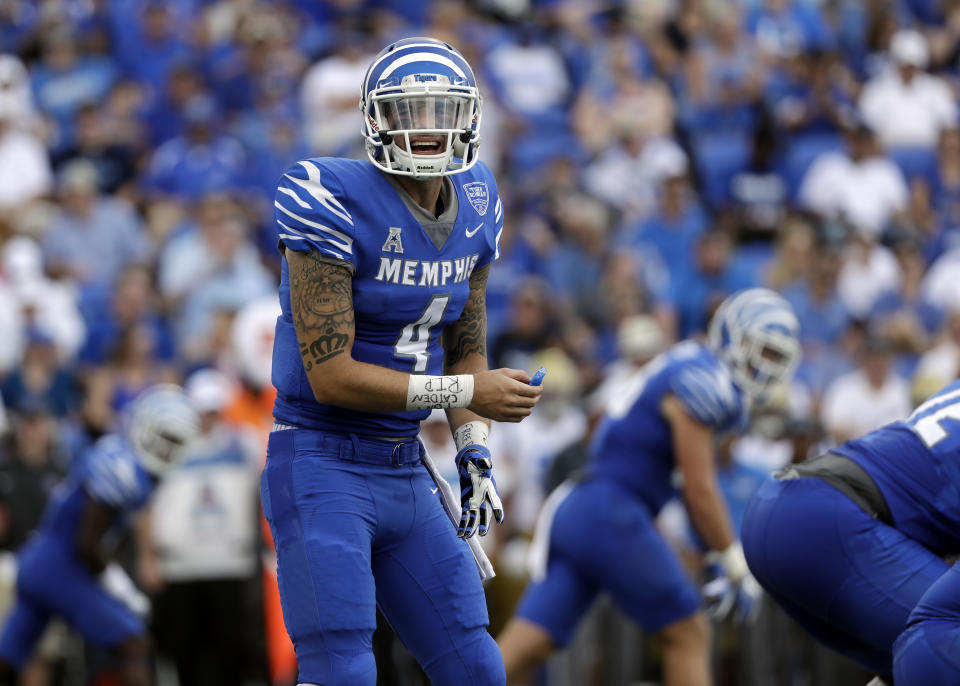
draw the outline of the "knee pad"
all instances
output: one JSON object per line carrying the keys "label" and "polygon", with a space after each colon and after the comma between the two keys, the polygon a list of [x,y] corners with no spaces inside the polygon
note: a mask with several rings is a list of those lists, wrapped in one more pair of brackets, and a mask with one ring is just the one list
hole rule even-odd
{"label": "knee pad", "polygon": [[423,665],[433,686],[506,686],[506,676],[502,656],[496,643],[483,626],[479,627],[475,636],[466,642],[457,644],[456,649],[441,656],[429,665]]}
{"label": "knee pad", "polygon": [[300,677],[300,686],[312,686],[319,683],[325,686],[376,686],[377,676],[376,664],[369,640],[369,631],[336,631],[313,635],[309,638],[299,637],[295,644]]}

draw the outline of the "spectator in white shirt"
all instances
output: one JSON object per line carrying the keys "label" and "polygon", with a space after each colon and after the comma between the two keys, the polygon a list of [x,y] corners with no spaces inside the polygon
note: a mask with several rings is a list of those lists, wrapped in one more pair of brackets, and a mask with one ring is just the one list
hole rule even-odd
{"label": "spectator in white shirt", "polygon": [[0,208],[14,208],[48,192],[51,188],[53,179],[49,157],[42,142],[31,129],[34,113],[27,72],[20,60],[12,55],[0,55]]}
{"label": "spectator in white shirt", "polygon": [[358,139],[356,135],[360,119],[357,110],[358,95],[357,84],[362,82],[372,58],[363,48],[362,41],[355,36],[342,42],[343,49],[319,61],[309,68],[303,79],[300,97],[307,139],[313,153],[319,155],[338,155],[348,153]]}
{"label": "spectator in white shirt", "polygon": [[956,304],[948,311],[946,325],[943,329],[941,340],[920,358],[914,376],[914,383],[924,388],[937,390],[954,381],[960,376],[960,304]]}
{"label": "spectator in white shirt", "polygon": [[838,276],[837,287],[840,298],[846,308],[854,317],[864,319],[868,317],[878,299],[887,292],[899,290],[902,277],[900,267],[892,251],[876,242],[870,233],[862,230],[855,230],[844,251],[842,265]]}
{"label": "spectator in white shirt", "polygon": [[849,154],[838,152],[829,152],[818,157],[804,176],[799,193],[800,205],[821,216],[830,219],[842,219],[874,235],[878,235],[892,218],[906,211],[909,200],[908,186],[899,168],[890,160],[882,156],[873,131],[862,122],[848,137]]}
{"label": "spectator in white shirt", "polygon": [[889,52],[894,68],[870,80],[861,93],[859,107],[863,117],[875,130],[885,148],[912,147],[935,148],[941,130],[957,126],[957,103],[947,83],[942,79],[925,72],[929,59],[929,49],[923,35],[914,30],[901,30],[891,38]]}
{"label": "spectator in white shirt", "polygon": [[829,436],[838,443],[865,434],[893,421],[903,419],[909,414],[911,397],[908,383],[893,371],[891,350],[888,342],[880,338],[870,338],[863,351],[859,368],[838,378],[826,387],[820,410],[821,422]]}

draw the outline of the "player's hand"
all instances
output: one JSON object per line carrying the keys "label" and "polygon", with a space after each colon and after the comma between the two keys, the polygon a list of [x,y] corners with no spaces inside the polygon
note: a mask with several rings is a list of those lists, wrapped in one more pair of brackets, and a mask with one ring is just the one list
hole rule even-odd
{"label": "player's hand", "polygon": [[120,565],[116,563],[109,563],[100,576],[100,585],[111,596],[122,603],[129,609],[139,616],[146,616],[150,609],[150,601],[136,586]]}
{"label": "player's hand", "polygon": [[531,380],[528,374],[521,370],[502,368],[474,374],[474,394],[469,409],[484,417],[501,422],[519,422],[530,414],[542,395],[542,387],[529,385]]}
{"label": "player's hand", "polygon": [[709,565],[707,574],[708,580],[702,587],[702,595],[707,615],[713,621],[720,622],[730,616],[740,625],[750,625],[755,621],[760,611],[762,599],[762,588],[749,572],[737,583],[732,582],[723,572],[719,566]]}
{"label": "player's hand", "polygon": [[502,523],[504,519],[504,511],[492,474],[492,459],[489,451],[485,446],[474,444],[465,447],[457,453],[456,462],[460,481],[462,514],[457,533],[458,537],[466,539],[472,537],[477,530],[481,536],[485,536],[489,528],[491,513],[498,523]]}

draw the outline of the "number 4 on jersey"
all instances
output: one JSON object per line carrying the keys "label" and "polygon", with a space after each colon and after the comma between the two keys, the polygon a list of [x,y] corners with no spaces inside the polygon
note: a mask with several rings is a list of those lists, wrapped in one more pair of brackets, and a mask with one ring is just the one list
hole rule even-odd
{"label": "number 4 on jersey", "polygon": [[394,347],[394,356],[414,358],[413,373],[426,373],[429,358],[428,347],[430,336],[430,329],[442,321],[445,310],[450,299],[450,294],[433,295],[433,297],[417,320],[405,326]]}

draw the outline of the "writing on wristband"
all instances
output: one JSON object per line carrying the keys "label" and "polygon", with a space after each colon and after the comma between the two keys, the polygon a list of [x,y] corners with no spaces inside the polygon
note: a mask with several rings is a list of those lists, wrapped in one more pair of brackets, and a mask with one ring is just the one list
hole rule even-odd
{"label": "writing on wristband", "polygon": [[472,401],[474,389],[474,376],[469,374],[436,376],[413,374],[409,378],[406,407],[407,411],[432,409],[467,408]]}
{"label": "writing on wristband", "polygon": [[454,439],[458,452],[469,445],[481,445],[486,447],[489,434],[489,427],[486,422],[475,420],[461,425],[454,433]]}

